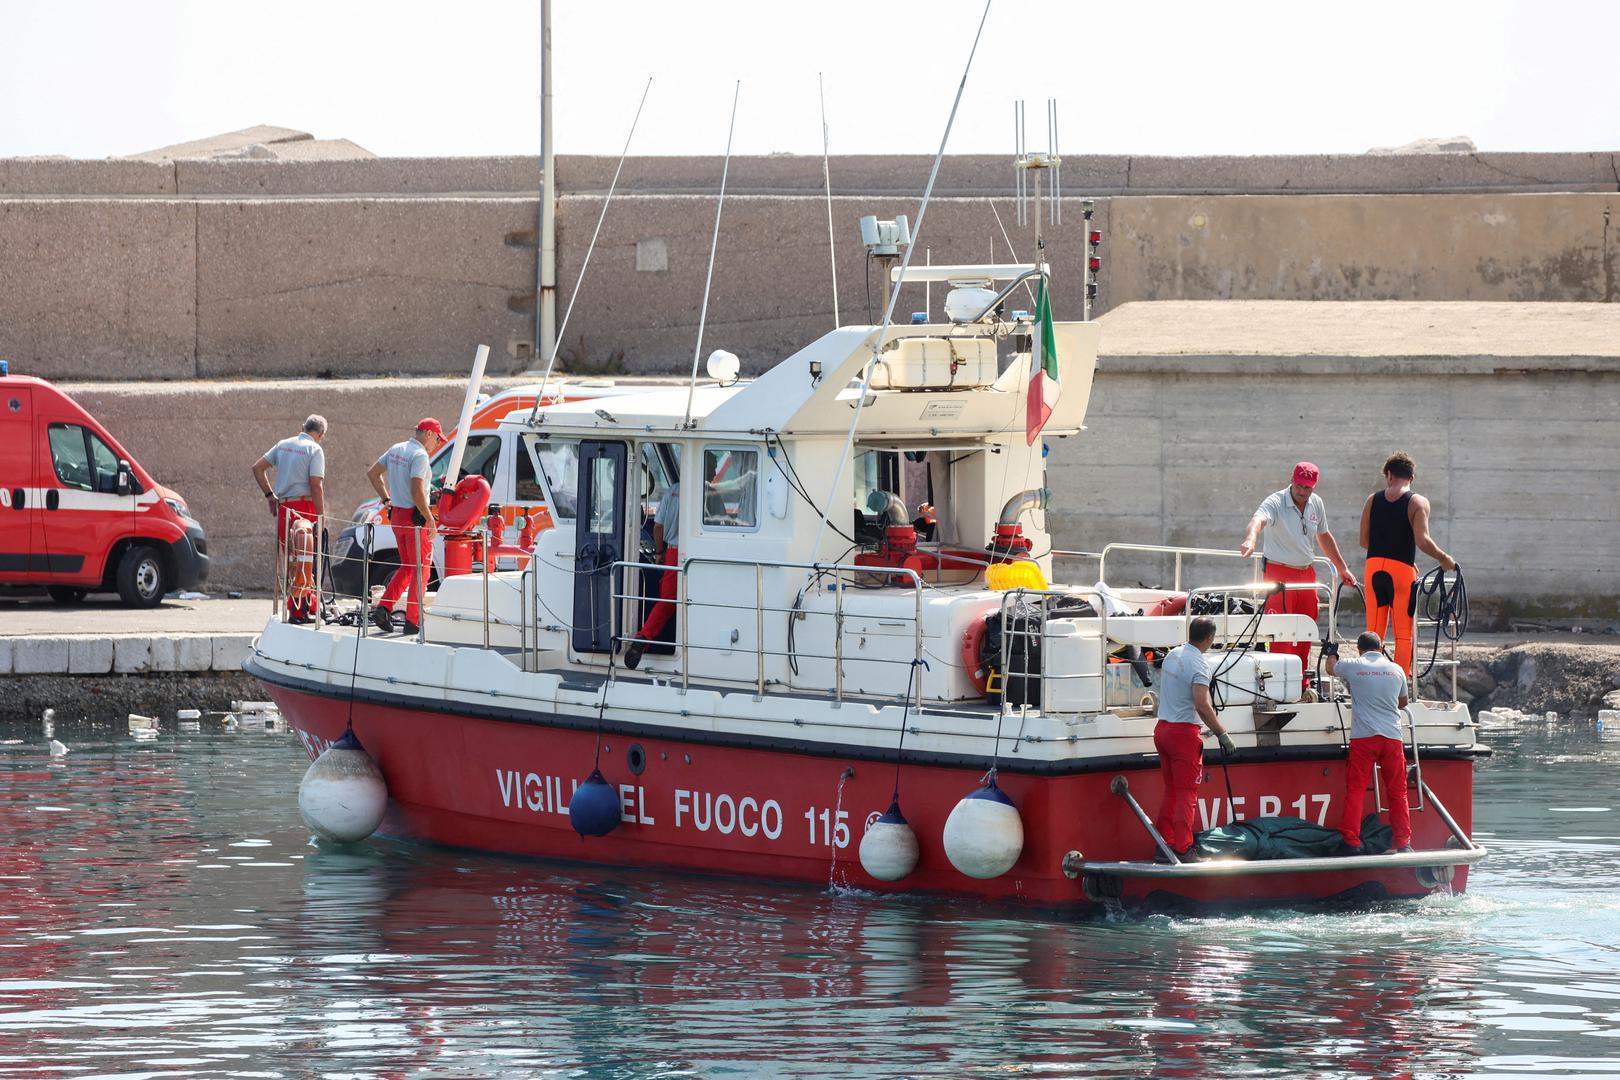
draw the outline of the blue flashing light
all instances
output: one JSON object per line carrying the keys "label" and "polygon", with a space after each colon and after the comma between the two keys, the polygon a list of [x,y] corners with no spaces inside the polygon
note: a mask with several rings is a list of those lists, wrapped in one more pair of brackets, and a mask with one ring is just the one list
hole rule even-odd
{"label": "blue flashing light", "polygon": [[927,312],[913,312],[911,315],[911,325],[918,325],[926,324],[928,321],[928,316]]}
{"label": "blue flashing light", "polygon": [[1015,320],[1026,320],[1030,318],[1030,312],[1026,310],[1014,310],[1012,314]]}
{"label": "blue flashing light", "polygon": [[9,361],[5,359],[0,359],[0,378],[9,375]]}
{"label": "blue flashing light", "polygon": [[1050,445],[1043,440],[1043,443],[1041,455],[1043,459],[1047,458],[1050,451]]}

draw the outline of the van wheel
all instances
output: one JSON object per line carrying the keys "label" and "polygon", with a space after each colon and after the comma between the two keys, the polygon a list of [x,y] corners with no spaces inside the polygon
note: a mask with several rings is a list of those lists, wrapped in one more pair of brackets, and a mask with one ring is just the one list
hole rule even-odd
{"label": "van wheel", "polygon": [[122,556],[115,577],[117,590],[125,606],[146,608],[157,606],[169,588],[168,574],[162,555],[154,548],[142,545],[133,547]]}
{"label": "van wheel", "polygon": [[54,603],[69,605],[81,603],[87,597],[87,590],[83,588],[64,586],[47,586],[47,592]]}

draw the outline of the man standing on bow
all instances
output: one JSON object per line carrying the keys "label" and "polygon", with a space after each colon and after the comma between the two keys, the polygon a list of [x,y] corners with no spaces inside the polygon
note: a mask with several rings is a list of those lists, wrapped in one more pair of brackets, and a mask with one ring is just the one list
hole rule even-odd
{"label": "man standing on bow", "polygon": [[1346,775],[1346,793],[1339,824],[1344,854],[1360,854],[1363,801],[1374,763],[1379,766],[1393,834],[1391,851],[1410,851],[1412,835],[1403,744],[1400,729],[1400,711],[1408,705],[1406,675],[1383,654],[1380,636],[1369,631],[1357,637],[1357,659],[1338,660],[1336,642],[1324,644],[1325,671],[1343,681],[1351,694],[1352,718]]}
{"label": "man standing on bow", "polygon": [[[1295,613],[1317,618],[1319,606],[1313,562],[1318,544],[1342,580],[1353,588],[1359,583],[1349,569],[1328,526],[1323,500],[1314,492],[1320,475],[1317,465],[1300,461],[1294,468],[1290,485],[1268,496],[1254,513],[1239,551],[1245,558],[1253,553],[1264,532],[1264,580],[1289,584],[1305,584],[1311,587],[1280,590],[1267,599],[1267,613]],[[1272,651],[1299,656],[1302,672],[1310,672],[1310,641],[1276,643]]]}
{"label": "man standing on bow", "polygon": [[368,471],[368,479],[381,498],[395,536],[401,566],[390,578],[372,618],[385,633],[394,629],[390,610],[406,592],[404,633],[409,636],[418,633],[422,616],[422,605],[436,524],[430,499],[431,456],[445,441],[439,420],[429,417],[419,421],[412,437],[390,447]]}
{"label": "man standing on bow", "polygon": [[1410,676],[1413,668],[1417,595],[1416,551],[1420,549],[1438,561],[1445,572],[1455,570],[1457,563],[1433,541],[1429,528],[1431,506],[1427,498],[1412,491],[1416,463],[1407,453],[1398,451],[1387,459],[1382,470],[1387,487],[1368,496],[1360,523],[1360,546],[1367,551],[1366,588],[1372,595],[1365,599],[1368,630],[1382,636],[1393,630],[1396,663]]}

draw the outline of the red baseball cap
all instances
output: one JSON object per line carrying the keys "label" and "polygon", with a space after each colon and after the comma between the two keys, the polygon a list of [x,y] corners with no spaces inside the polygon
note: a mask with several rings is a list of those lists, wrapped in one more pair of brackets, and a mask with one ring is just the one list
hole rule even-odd
{"label": "red baseball cap", "polygon": [[1315,464],[1308,462],[1300,462],[1295,465],[1292,476],[1292,483],[1313,488],[1318,482],[1320,473],[1318,468]]}
{"label": "red baseball cap", "polygon": [[430,417],[425,417],[418,422],[415,429],[418,432],[427,431],[439,436],[441,438],[445,437],[440,423],[437,419]]}

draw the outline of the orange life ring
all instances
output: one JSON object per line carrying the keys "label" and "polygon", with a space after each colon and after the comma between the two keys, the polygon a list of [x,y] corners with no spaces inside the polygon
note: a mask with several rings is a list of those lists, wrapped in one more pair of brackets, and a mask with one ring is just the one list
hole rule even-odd
{"label": "orange life ring", "polygon": [[1188,598],[1187,594],[1178,593],[1162,599],[1147,609],[1146,614],[1150,616],[1177,615],[1184,614]]}

